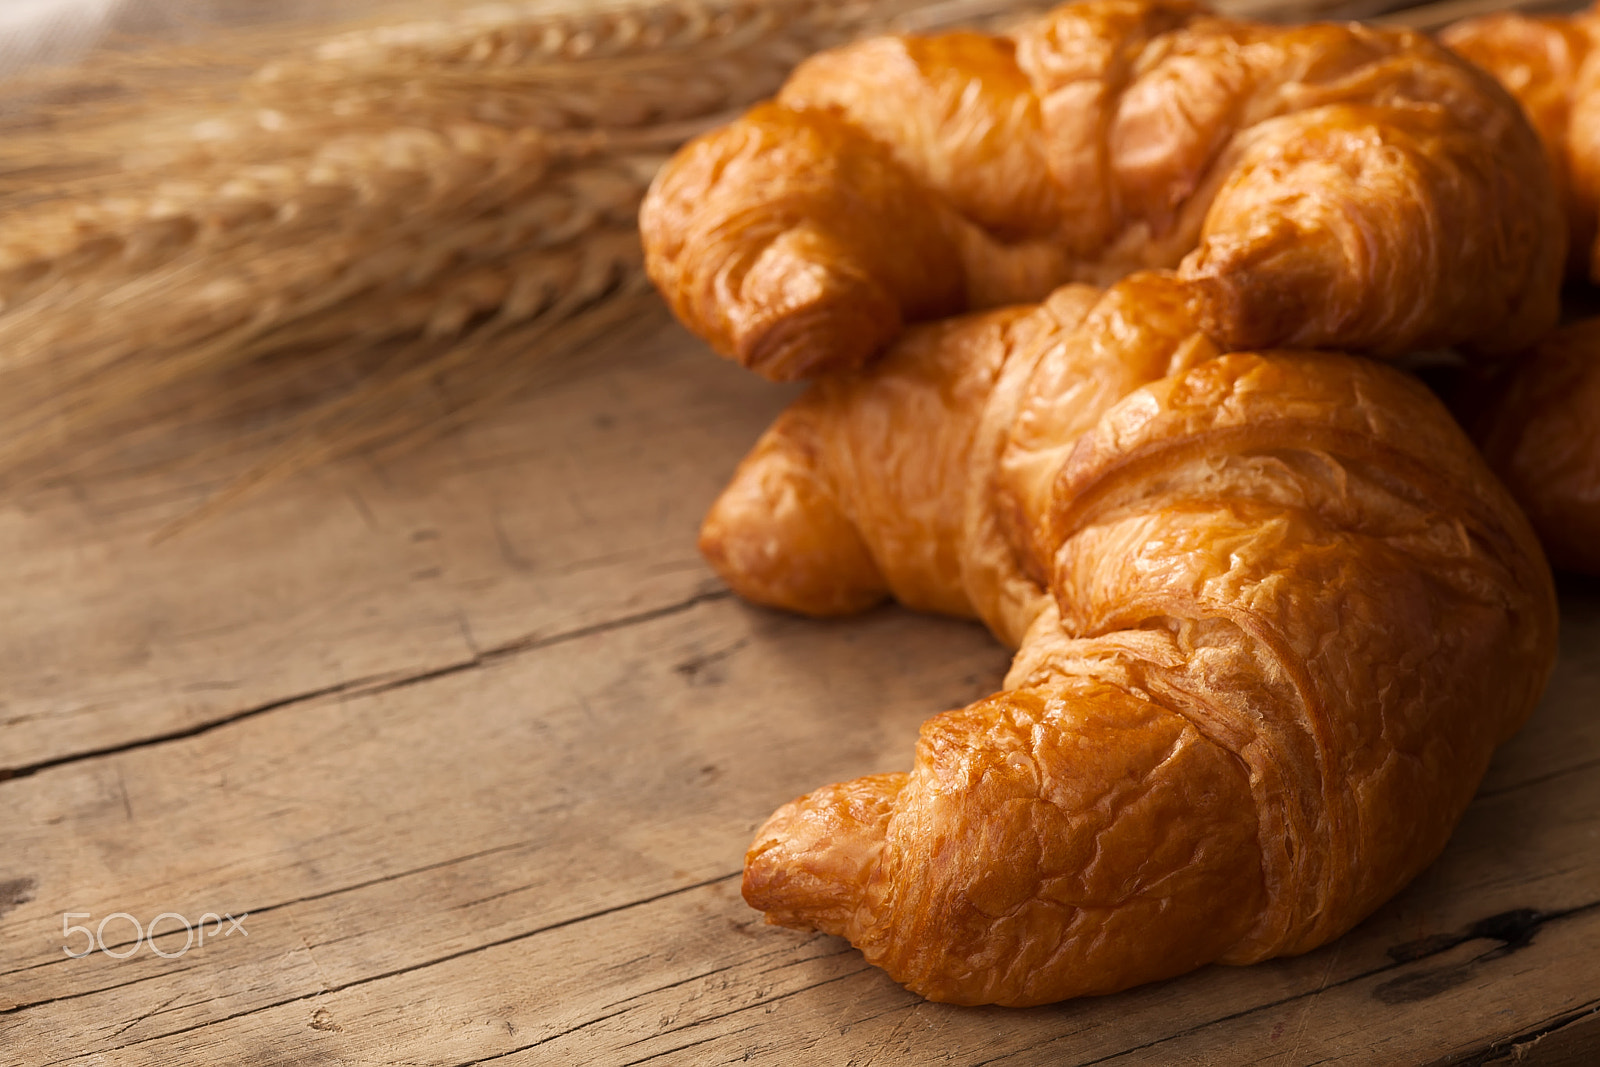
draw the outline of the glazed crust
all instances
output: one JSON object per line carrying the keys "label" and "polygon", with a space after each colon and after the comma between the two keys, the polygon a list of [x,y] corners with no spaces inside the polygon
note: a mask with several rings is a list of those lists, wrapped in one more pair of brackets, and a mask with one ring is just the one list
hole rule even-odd
{"label": "glazed crust", "polygon": [[[1554,564],[1567,569],[1600,575],[1600,319],[1566,327],[1508,366],[1468,402],[1476,440],[1534,523]],[[1493,73],[1518,98],[1541,137],[1561,189],[1571,231],[1570,275],[1600,281],[1600,245],[1596,241],[1596,217],[1600,194],[1600,8],[1569,16],[1534,17],[1505,13],[1467,20],[1448,28],[1441,38],[1459,53]]]}
{"label": "glazed crust", "polygon": [[1570,227],[1569,274],[1600,280],[1600,247],[1596,247],[1596,213],[1600,200],[1600,60],[1591,60],[1600,30],[1600,16],[1590,11],[1571,16],[1530,16],[1512,13],[1499,13],[1461,21],[1444,30],[1440,39],[1453,50],[1494,75],[1519,101],[1539,135],[1551,165]]}
{"label": "glazed crust", "polygon": [[1486,390],[1490,397],[1475,420],[1474,433],[1487,459],[1528,514],[1555,566],[1600,576],[1600,319],[1589,319],[1564,328],[1549,336],[1528,358],[1518,361],[1514,370]]}
{"label": "glazed crust", "polygon": [[773,921],[843,935],[897,980],[933,1000],[1024,1005],[1117,990],[1217,961],[1240,963],[1313,949],[1357,923],[1438,855],[1494,751],[1532,710],[1552,665],[1556,619],[1553,585],[1531,528],[1448,413],[1404,373],[1349,356],[1286,351],[1223,354],[1194,318],[1189,283],[1169,273],[1139,273],[1103,293],[1071,285],[1036,307],[1011,308],[910,330],[872,369],[819,382],[764,437],[706,520],[701,544],[735,591],[768,604],[821,614],[857,609],[883,597],[984,620],[1019,651],[1001,692],[924,724],[912,769],[823,788],[782,807],[760,831],[746,858],[744,896]]}
{"label": "glazed crust", "polygon": [[1517,105],[1492,79],[1419,34],[1349,25],[1277,27],[1215,17],[1182,0],[1088,0],[1058,8],[1007,38],[968,33],[876,39],[819,55],[800,66],[775,101],[688,145],[658,176],[640,214],[649,272],[680,318],[722,353],[777,379],[864,365],[910,322],[1041,298],[1066,281],[1105,284],[1141,268],[1175,268],[1190,281],[1201,327],[1223,347],[1339,346],[1381,356],[1463,341],[1489,353],[1527,346],[1554,323],[1565,235],[1549,167]]}

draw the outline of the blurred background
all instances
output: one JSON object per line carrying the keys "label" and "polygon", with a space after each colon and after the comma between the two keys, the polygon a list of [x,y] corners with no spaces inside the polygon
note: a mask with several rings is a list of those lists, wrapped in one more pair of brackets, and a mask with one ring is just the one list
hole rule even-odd
{"label": "blurred background", "polygon": [[[585,344],[659,322],[662,312],[643,275],[634,231],[636,206],[657,166],[678,144],[774,91],[793,64],[814,50],[881,29],[929,29],[974,22],[995,25],[1039,7],[1006,0],[604,0],[514,0],[9,0],[0,18],[0,487],[25,487],[117,466],[178,467],[202,458],[215,481],[212,505],[338,454],[400,448],[468,419],[483,406],[562,374]],[[1263,17],[1372,16],[1394,7],[1392,0],[1235,0],[1221,9]],[[1506,4],[1460,0],[1409,11],[1404,18],[1424,27]]]}

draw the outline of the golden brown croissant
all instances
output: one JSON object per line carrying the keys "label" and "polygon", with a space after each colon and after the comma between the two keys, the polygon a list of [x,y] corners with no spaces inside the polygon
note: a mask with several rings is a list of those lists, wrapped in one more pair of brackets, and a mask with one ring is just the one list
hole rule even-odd
{"label": "golden brown croissant", "polygon": [[908,322],[1039,298],[1066,281],[1108,282],[1140,268],[1178,267],[1207,332],[1228,348],[1290,344],[1388,354],[1463,341],[1489,352],[1528,346],[1554,323],[1565,233],[1548,166],[1519,108],[1493,80],[1419,34],[1349,25],[1277,27],[1214,17],[1185,0],[1089,0],[1060,7],[1006,38],[967,33],[878,39],[821,54],[800,66],[775,101],[690,144],[660,173],[640,213],[649,271],[679,317],[720,351],[776,379],[862,365]]}
{"label": "golden brown croissant", "polygon": [[1546,338],[1533,353],[1487,387],[1492,397],[1477,415],[1473,430],[1485,456],[1527,513],[1555,565],[1600,576],[1600,319],[1589,319],[1564,328]]}
{"label": "golden brown croissant", "polygon": [[913,769],[826,787],[782,807],[761,830],[746,859],[744,896],[774,922],[844,935],[896,979],[932,1000],[1023,1005],[1116,990],[1216,961],[1243,963],[1314,948],[1355,924],[1437,856],[1497,746],[1534,707],[1552,663],[1556,616],[1552,582],[1530,527],[1442,406],[1406,374],[1353,356],[1291,352],[1221,354],[1192,317],[1190,285],[1165,273],[1137,273],[1105,292],[1068,285],[1043,302],[911,329],[872,369],[821,380],[763,436],[705,522],[701,546],[732,588],[755,601],[821,615],[856,610],[888,594],[917,607],[982,618],[1019,653],[1000,693],[924,724]]}
{"label": "golden brown croissant", "polygon": [[1440,37],[1447,46],[1495,75],[1518,100],[1543,141],[1570,225],[1569,273],[1600,280],[1600,247],[1596,247],[1596,209],[1600,202],[1600,59],[1596,59],[1596,42],[1600,35],[1600,15],[1589,11],[1571,16],[1530,16],[1506,12],[1465,20],[1447,28]]}
{"label": "golden brown croissant", "polygon": [[[1600,575],[1600,321],[1571,326],[1544,340],[1528,358],[1516,360],[1484,391],[1490,398],[1474,419],[1474,433],[1490,462],[1527,511],[1553,561],[1559,566]],[[1600,8],[1571,16],[1532,17],[1507,12],[1464,21],[1447,29],[1441,37],[1449,46],[1495,75],[1519,100],[1542,139],[1559,186],[1570,225],[1569,274],[1600,281],[1600,245],[1596,241],[1597,207],[1600,197]]]}

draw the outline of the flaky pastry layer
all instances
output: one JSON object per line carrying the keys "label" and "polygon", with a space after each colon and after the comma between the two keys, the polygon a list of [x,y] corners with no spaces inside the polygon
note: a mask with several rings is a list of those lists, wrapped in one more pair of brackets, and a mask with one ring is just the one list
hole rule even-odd
{"label": "flaky pastry layer", "polygon": [[1216,17],[1186,0],[1086,0],[1058,8],[1005,37],[969,33],[876,39],[820,54],[800,66],[774,101],[691,143],[658,175],[640,214],[649,272],[680,318],[719,351],[773,378],[791,379],[865,364],[908,323],[1041,298],[1066,282],[1108,283],[1142,268],[1175,268],[1187,281],[1200,327],[1223,348],[1332,347],[1384,356],[1460,342],[1489,353],[1528,346],[1554,323],[1566,231],[1549,165],[1519,107],[1493,79],[1420,34],[1348,24],[1281,27]]}
{"label": "flaky pastry layer", "polygon": [[1410,880],[1441,851],[1495,750],[1531,712],[1553,663],[1556,614],[1551,578],[1529,524],[1441,404],[1410,376],[1365,359],[1296,351],[1222,352],[1192,313],[1191,282],[1169,273],[1136,273],[1105,292],[1069,285],[1038,306],[1010,308],[912,329],[871,369],[821,380],[765,434],[705,521],[701,548],[734,590],[755,601],[818,615],[855,611],[889,595],[911,606],[981,618],[1019,651],[1001,692],[924,724],[911,770],[824,787],[781,808],[760,831],[746,859],[744,896],[773,921],[843,935],[895,978],[932,1000],[1023,1005],[1121,989],[1216,961],[1243,963],[1312,949],[1351,927]]}

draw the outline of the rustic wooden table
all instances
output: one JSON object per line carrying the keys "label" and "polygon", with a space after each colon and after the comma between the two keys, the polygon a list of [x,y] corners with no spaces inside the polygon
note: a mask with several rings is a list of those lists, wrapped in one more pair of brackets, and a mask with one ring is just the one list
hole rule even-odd
{"label": "rustic wooden table", "polygon": [[[330,466],[243,502],[174,540],[150,537],[216,488],[204,472],[127,471],[57,487],[0,509],[0,1064],[208,1065],[661,1063],[890,1064],[1600,1062],[1600,586],[1565,583],[1563,657],[1548,698],[1522,734],[1501,752],[1447,852],[1418,882],[1347,937],[1311,955],[1241,969],[1218,967],[1125,994],[1033,1010],[965,1009],[925,1003],[896,986],[839,939],[766,927],[737,894],[741,854],[756,825],[780,802],[823,782],[906,766],[919,720],[995,689],[1008,657],[978,626],[887,609],[828,625],[752,608],[727,594],[693,550],[698,518],[749,443],[791,394],[718,361],[672,326],[643,344],[591,355],[566,379],[398,462]],[[70,959],[99,930],[105,949]]]}

